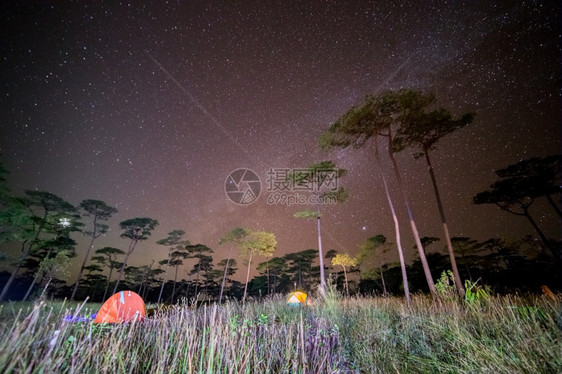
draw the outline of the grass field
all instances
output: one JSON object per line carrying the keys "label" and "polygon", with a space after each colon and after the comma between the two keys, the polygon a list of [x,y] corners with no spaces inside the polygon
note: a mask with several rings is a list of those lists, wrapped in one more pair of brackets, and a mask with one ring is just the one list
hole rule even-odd
{"label": "grass field", "polygon": [[187,305],[178,305],[157,313],[141,322],[110,326],[63,322],[64,315],[73,314],[86,315],[96,312],[100,305],[59,302],[27,303],[5,303],[0,306],[0,373],[472,373],[562,373],[562,296],[494,296],[480,302],[470,303],[455,300],[435,301],[425,296],[414,296],[408,308],[401,297],[343,299],[333,295],[308,307],[290,307],[281,298],[249,303],[244,306],[234,302],[195,308]]}

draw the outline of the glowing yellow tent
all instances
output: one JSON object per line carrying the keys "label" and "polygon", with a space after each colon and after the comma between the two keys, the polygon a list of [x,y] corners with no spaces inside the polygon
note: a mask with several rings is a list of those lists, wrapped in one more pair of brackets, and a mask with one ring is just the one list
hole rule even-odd
{"label": "glowing yellow tent", "polygon": [[289,294],[287,300],[287,304],[292,305],[307,305],[308,299],[307,294],[303,292],[299,291],[297,291]]}

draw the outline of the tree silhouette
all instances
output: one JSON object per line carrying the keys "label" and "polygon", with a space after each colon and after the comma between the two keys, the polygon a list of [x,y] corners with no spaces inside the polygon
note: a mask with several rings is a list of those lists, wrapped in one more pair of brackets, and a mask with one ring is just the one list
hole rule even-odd
{"label": "tree silhouette", "polygon": [[296,212],[294,218],[315,218],[317,223],[317,229],[318,247],[320,267],[320,294],[324,295],[325,287],[324,258],[322,246],[321,223],[320,198],[339,203],[345,201],[348,195],[344,188],[337,184],[340,178],[346,174],[346,170],[339,168],[331,161],[323,161],[309,166],[306,170],[300,171],[294,171],[290,176],[291,182],[296,186],[306,186],[308,190],[313,191],[316,197],[316,210],[308,210]]}
{"label": "tree silhouette", "polygon": [[231,259],[232,249],[236,246],[240,246],[245,237],[248,235],[248,231],[245,229],[240,227],[236,227],[230,231],[224,236],[219,240],[219,245],[230,243],[230,244],[226,261],[224,264],[224,268],[223,277],[221,283],[220,291],[219,296],[219,303],[223,302],[222,301],[223,292],[225,287],[227,274],[229,273],[229,268]]}
{"label": "tree silhouette", "polygon": [[441,220],[457,291],[460,297],[464,297],[464,291],[457,266],[448,226],[433,167],[430,157],[429,152],[436,149],[437,142],[445,136],[471,123],[475,114],[467,113],[455,120],[447,109],[440,108],[427,113],[427,108],[435,102],[434,94],[426,95],[418,91],[404,91],[400,99],[402,116],[400,125],[392,145],[394,153],[401,151],[408,147],[413,147],[419,150],[413,157],[417,158],[424,156],[427,164]]}
{"label": "tree silhouette", "polygon": [[[421,242],[424,249],[424,253],[427,255],[429,253],[428,251],[428,247],[432,245],[434,243],[438,242],[440,239],[436,237],[431,237],[425,236],[420,238],[420,242]],[[414,249],[416,249],[416,245],[414,245]]]}
{"label": "tree silhouette", "polygon": [[399,188],[406,210],[419,255],[422,265],[429,290],[434,297],[437,297],[437,293],[423,247],[414,217],[410,202],[403,182],[401,176],[396,158],[394,156],[394,150],[392,149],[393,139],[393,131],[392,126],[394,122],[400,124],[403,120],[404,102],[409,100],[410,90],[401,90],[397,92],[390,92],[384,93],[374,100],[378,109],[378,118],[387,124],[388,148],[388,152]]}
{"label": "tree silhouette", "polygon": [[69,253],[63,250],[58,252],[54,257],[46,258],[40,262],[39,271],[38,271],[46,282],[39,299],[43,299],[46,292],[54,277],[56,277],[66,281],[70,275],[68,268],[70,265],[70,258],[68,255]]}
{"label": "tree silhouette", "polygon": [[43,276],[45,272],[41,267],[41,263],[46,261],[56,256],[60,252],[65,252],[65,257],[71,258],[76,256],[75,249],[76,242],[74,240],[63,234],[52,239],[42,240],[40,244],[26,263],[26,267],[36,269],[33,281],[30,284],[26,293],[22,299],[22,301],[26,301],[30,295],[35,285],[40,285]]}
{"label": "tree silhouette", "polygon": [[[375,254],[375,252],[380,252],[381,255],[389,250],[390,243],[387,243],[387,240],[385,236],[380,234],[367,238],[365,242],[360,246],[360,251],[357,257],[357,262],[363,266],[367,263],[368,259],[373,257]],[[384,265],[382,262],[377,273],[381,274],[380,275],[381,280],[383,287],[383,296],[387,297],[386,283],[384,277]],[[362,270],[362,276],[363,274],[363,268]]]}
{"label": "tree silhouette", "polygon": [[0,211],[0,243],[5,241],[19,243],[19,254],[16,259],[6,256],[1,260],[10,262],[13,267],[11,274],[0,293],[0,301],[4,300],[10,288],[18,273],[28,258],[33,249],[33,247],[36,243],[34,239],[38,238],[37,226],[37,222],[36,218],[28,208],[28,199],[12,197],[3,201]]}
{"label": "tree silhouette", "polygon": [[[345,148],[351,146],[355,148],[362,148],[371,138],[375,147],[375,155],[379,164],[377,136],[385,136],[388,140],[388,153],[408,217],[430,292],[435,298],[437,294],[427,260],[425,256],[411,206],[392,147],[393,143],[393,127],[399,126],[406,119],[405,110],[410,90],[401,90],[396,92],[388,91],[376,96],[369,95],[359,107],[353,107],[336,121],[330,127],[320,138],[319,145],[326,149],[337,147]],[[395,224],[395,229],[399,251],[401,248],[399,231],[396,217],[385,179],[383,178],[385,189]],[[405,268],[403,264],[402,269],[405,292],[407,303],[410,299]],[[404,264],[403,254],[399,252],[401,263]]]}
{"label": "tree silhouette", "polygon": [[318,274],[313,266],[313,261],[318,257],[318,253],[314,248],[287,254],[283,257],[288,261],[289,268],[287,270],[288,273],[293,274],[293,283],[299,288],[303,289],[308,288],[313,280],[313,277]]}
{"label": "tree silhouette", "polygon": [[110,284],[113,271],[121,267],[123,263],[117,261],[117,256],[121,255],[125,255],[125,252],[119,249],[111,247],[106,246],[95,251],[95,254],[98,254],[100,256],[93,256],[91,260],[104,265],[109,268],[109,273],[107,279],[107,283],[104,292],[102,300],[106,299],[108,289]]}
{"label": "tree silhouette", "polygon": [[84,200],[80,203],[79,208],[85,211],[82,217],[91,217],[92,221],[92,227],[91,231],[85,231],[84,234],[91,237],[91,239],[79,271],[70,299],[73,300],[78,288],[85,268],[95,241],[99,237],[107,232],[109,228],[106,224],[101,223],[100,221],[107,221],[113,214],[117,213],[117,209],[109,206],[104,201],[88,199],[89,200]]}
{"label": "tree silhouette", "polygon": [[514,254],[513,250],[504,239],[494,238],[479,243],[474,246],[474,249],[480,256],[485,258],[484,264],[487,267],[485,271],[499,274],[503,269],[509,267],[509,258]]}
{"label": "tree silhouette", "polygon": [[537,157],[521,161],[517,163],[496,171],[496,175],[501,178],[520,178],[527,181],[525,184],[528,189],[527,193],[535,198],[544,196],[561,219],[562,213],[558,205],[554,200],[552,195],[559,195],[562,191],[561,183],[562,161],[562,155],[552,155],[543,158]]}
{"label": "tree silhouette", "polygon": [[[75,256],[74,249],[75,241],[70,238],[70,233],[80,231],[82,224],[76,208],[71,204],[59,197],[49,192],[35,191],[26,191],[27,199],[27,205],[35,225],[36,233],[34,240],[29,243],[25,261],[29,269],[35,272],[34,278],[22,300],[27,300],[36,282],[42,276],[39,267],[40,262],[51,257],[51,255],[63,250],[68,251],[68,256]],[[36,210],[40,215],[35,215]]]}
{"label": "tree silhouette", "polygon": [[334,266],[338,266],[336,265],[342,266],[344,272],[345,286],[346,291],[348,298],[349,296],[349,290],[347,274],[346,268],[356,266],[358,262],[356,258],[352,258],[348,253],[345,253],[341,254],[337,254],[333,259],[332,257],[331,264]]}
{"label": "tree silhouette", "polygon": [[[174,266],[171,262],[173,261],[172,256],[173,252],[181,252],[185,250],[185,246],[190,244],[188,240],[184,240],[182,236],[186,233],[182,230],[173,230],[168,233],[166,238],[161,239],[156,242],[157,244],[162,245],[168,246],[168,259],[160,263],[165,265],[164,275],[162,282],[158,298],[157,303],[160,303],[166,279],[168,267],[171,265]],[[173,302],[173,297],[175,289],[177,277],[177,265],[176,270],[173,288],[172,297],[172,304]],[[176,257],[181,257],[180,255],[176,255]],[[187,258],[187,256],[182,258]]]}
{"label": "tree silhouette", "polygon": [[143,293],[146,288],[147,283],[150,276],[150,273],[154,264],[155,260],[152,260],[150,264],[151,265],[144,265],[139,267],[138,270],[138,282],[139,286],[137,292],[137,293],[140,297],[144,299],[144,297]]}
{"label": "tree silhouette", "polygon": [[139,287],[137,293],[142,297],[140,298],[146,299],[146,295],[149,289],[152,289],[154,284],[157,282],[156,277],[164,271],[159,268],[152,268],[154,264],[155,260],[152,260],[149,266],[145,265],[138,268],[138,279]]}
{"label": "tree silhouette", "polygon": [[130,239],[130,243],[117,279],[114,288],[113,293],[114,295],[117,291],[120,281],[123,277],[125,268],[129,257],[134,250],[138,242],[147,239],[158,224],[158,221],[150,218],[133,218],[120,222],[120,227],[122,231],[120,237]]}
{"label": "tree silhouette", "polygon": [[124,289],[134,289],[135,285],[139,285],[139,288],[136,293],[139,294],[142,283],[143,273],[143,266],[139,267],[130,265],[125,268],[123,281]]}
{"label": "tree silhouette", "polygon": [[257,270],[266,275],[267,279],[267,294],[276,293],[282,285],[282,277],[287,273],[288,267],[287,260],[283,257],[275,257],[267,261],[259,264],[258,263]]}
{"label": "tree silhouette", "polygon": [[334,249],[332,249],[327,251],[324,257],[332,262],[331,261],[331,259],[337,255],[338,251]]}
{"label": "tree silhouette", "polygon": [[0,162],[0,207],[4,208],[9,204],[9,200],[13,199],[12,198],[12,193],[7,183],[7,175],[10,174],[9,172],[4,166],[2,162]]}
{"label": "tree silhouette", "polygon": [[333,270],[333,268],[331,265],[331,261],[338,253],[338,251],[334,249],[332,249],[327,251],[324,257],[327,261],[328,259],[328,264],[329,264],[331,269]]}
{"label": "tree silhouette", "polygon": [[[171,299],[170,303],[173,304],[174,300],[175,290],[177,282],[177,277],[179,266],[183,265],[183,260],[189,258],[189,252],[184,249],[180,250],[177,250],[171,253],[167,265],[171,266],[175,268],[173,285]],[[161,288],[159,298],[160,299],[162,291],[162,287]]]}
{"label": "tree silhouette", "polygon": [[248,261],[246,280],[243,297],[243,302],[245,302],[247,293],[247,288],[248,284],[252,258],[256,255],[259,255],[267,257],[272,257],[278,243],[274,234],[264,231],[249,231],[248,235],[245,238],[241,245],[243,251]]}
{"label": "tree silhouette", "polygon": [[19,198],[13,195],[7,183],[7,176],[9,173],[0,162],[0,243],[8,241],[22,243],[22,251],[24,250],[28,242],[33,239],[35,235],[33,215],[29,208],[29,200],[24,198]]}
{"label": "tree silhouette", "polygon": [[[222,275],[222,280],[220,289],[219,294],[219,303],[222,299],[223,292],[226,288],[227,284],[232,280],[228,278],[234,275],[238,269],[237,267],[237,263],[236,259],[223,259],[216,264],[220,270],[217,270],[218,277]],[[226,273],[223,271],[226,270]]]}
{"label": "tree silhouette", "polygon": [[201,271],[209,271],[212,267],[212,258],[209,254],[213,253],[212,249],[202,244],[198,244],[194,245],[190,245],[186,246],[186,250],[188,254],[188,258],[193,258],[198,260],[190,272],[190,275],[196,274],[195,287],[194,296],[197,297],[198,293],[199,283],[199,279]]}
{"label": "tree silhouette", "polygon": [[84,268],[84,273],[82,285],[84,286],[85,290],[88,295],[90,300],[96,300],[97,292],[101,290],[105,281],[105,276],[99,273],[103,272],[103,268],[93,260],[92,256],[91,263]]}
{"label": "tree silhouette", "polygon": [[13,269],[0,294],[0,301],[5,298],[14,280],[22,268],[26,268],[31,273],[35,272],[35,276],[24,298],[29,295],[36,281],[45,272],[39,267],[42,261],[50,259],[53,252],[56,257],[57,253],[67,249],[69,257],[74,256],[74,248],[75,242],[70,237],[71,232],[80,231],[82,223],[75,207],[61,198],[51,193],[42,191],[25,191],[25,197],[21,198],[13,196],[6,183],[8,171],[0,163],[0,242],[7,241],[20,244],[20,253],[13,264]]}
{"label": "tree silhouette", "polygon": [[561,262],[559,248],[550,241],[530,214],[530,208],[536,199],[541,196],[549,196],[560,191],[560,187],[553,183],[560,180],[560,156],[552,156],[545,159],[531,159],[496,171],[496,175],[502,179],[491,184],[490,189],[476,194],[473,198],[474,204],[494,204],[503,210],[518,216],[524,216],[528,220],[544,243],[549,248],[557,262]]}
{"label": "tree silhouette", "polygon": [[452,237],[451,242],[456,253],[460,254],[460,261],[461,265],[464,264],[466,273],[470,280],[472,281],[473,279],[470,269],[469,264],[473,264],[476,262],[474,253],[475,249],[475,245],[477,244],[477,240],[472,239],[467,237]]}

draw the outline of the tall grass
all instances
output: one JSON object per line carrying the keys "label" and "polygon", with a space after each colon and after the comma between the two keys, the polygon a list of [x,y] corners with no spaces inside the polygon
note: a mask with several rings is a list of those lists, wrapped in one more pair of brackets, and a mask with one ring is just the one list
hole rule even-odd
{"label": "tall grass", "polygon": [[59,303],[7,304],[0,306],[0,372],[5,373],[557,373],[562,372],[562,302],[559,296],[552,300],[541,297],[492,297],[479,305],[466,305],[457,301],[436,302],[423,296],[415,296],[408,308],[402,298],[364,298],[342,299],[333,294],[324,301],[308,307],[288,307],[282,299],[248,303],[244,306],[233,302],[196,308],[184,305],[161,311],[141,322],[110,326],[63,322],[63,316],[93,313],[100,306]]}

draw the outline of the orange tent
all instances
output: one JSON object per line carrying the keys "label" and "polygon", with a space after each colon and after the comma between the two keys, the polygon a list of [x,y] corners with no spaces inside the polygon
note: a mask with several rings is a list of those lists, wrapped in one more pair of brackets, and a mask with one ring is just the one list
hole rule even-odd
{"label": "orange tent", "polygon": [[287,300],[287,304],[292,305],[307,305],[307,294],[303,292],[299,291],[297,291],[289,294]]}
{"label": "orange tent", "polygon": [[136,319],[141,320],[145,317],[145,304],[141,297],[133,291],[120,291],[109,298],[102,306],[98,312],[96,317],[93,322],[94,324],[103,323],[119,323],[128,322]]}

